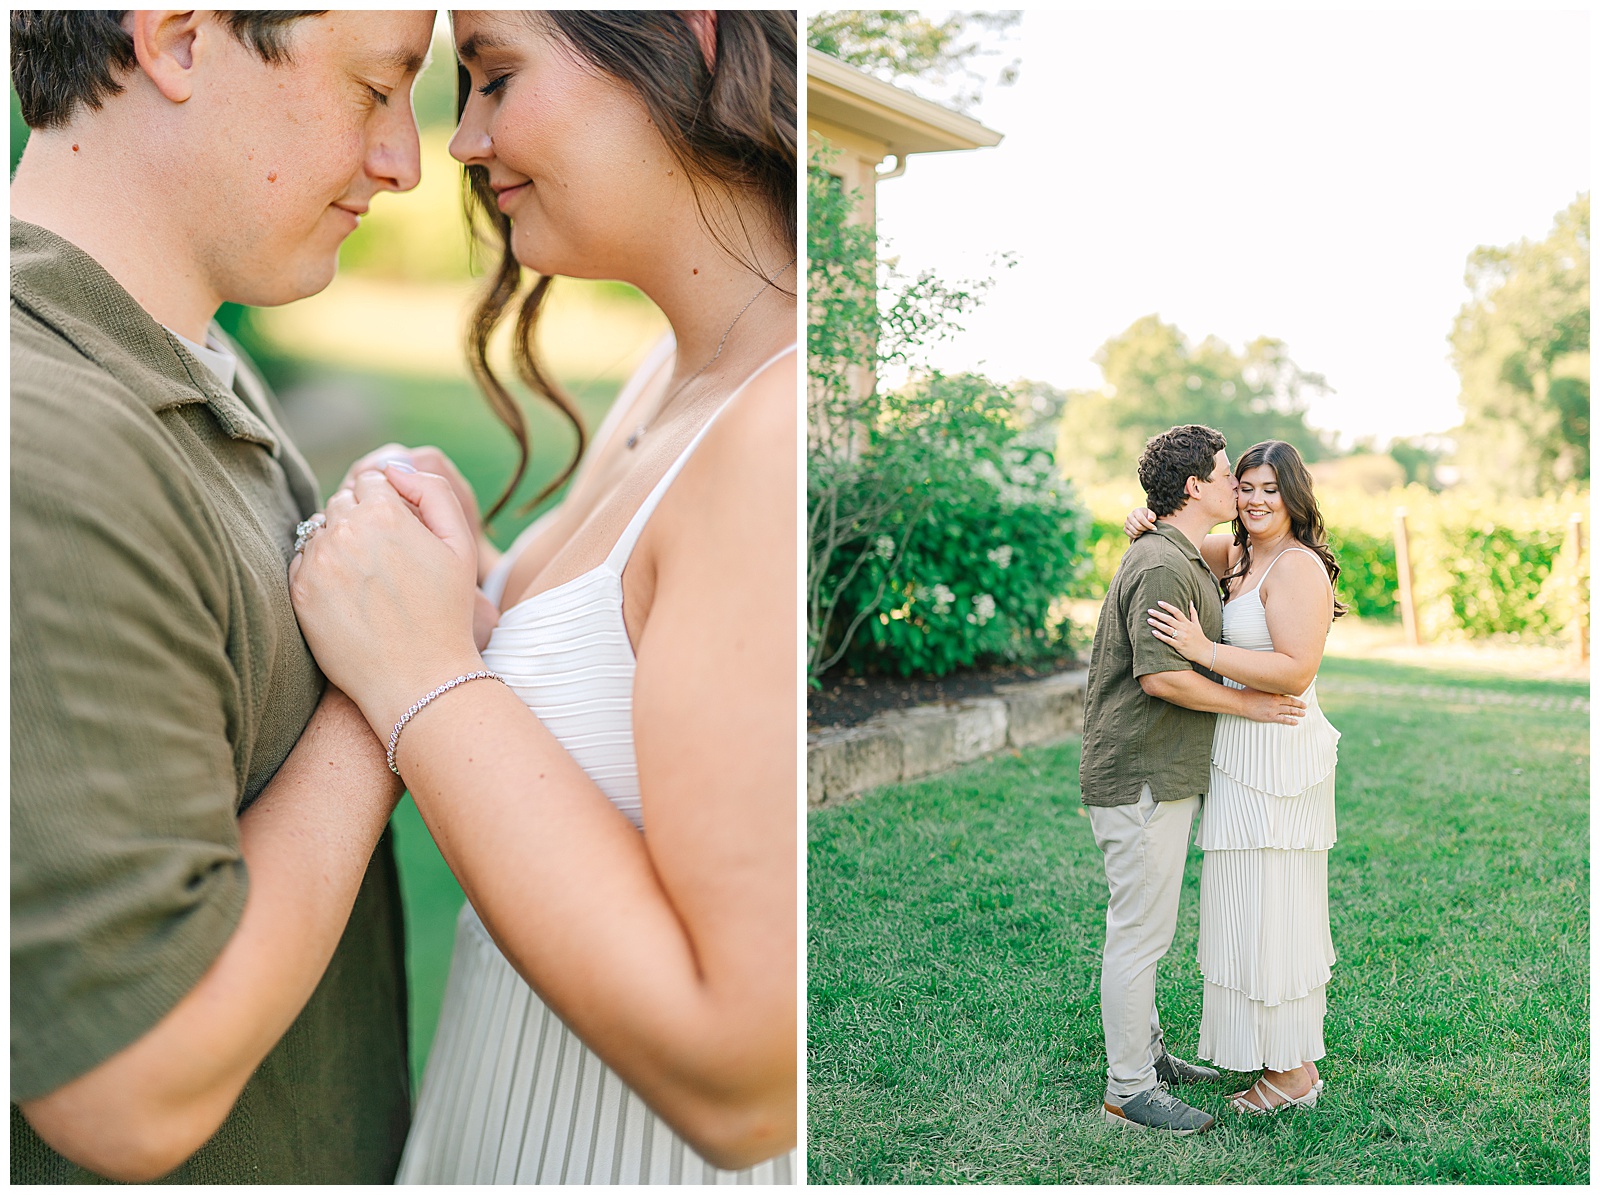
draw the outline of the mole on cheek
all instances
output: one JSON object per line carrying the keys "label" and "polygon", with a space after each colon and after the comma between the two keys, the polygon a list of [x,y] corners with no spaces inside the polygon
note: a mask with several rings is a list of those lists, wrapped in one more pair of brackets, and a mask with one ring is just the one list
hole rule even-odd
{"label": "mole on cheek", "polygon": [[71,148],[74,153],[79,152],[79,144],[74,143]]}
{"label": "mole on cheek", "polygon": [[271,183],[275,182],[277,178],[276,172],[270,172],[267,176],[267,181]]}

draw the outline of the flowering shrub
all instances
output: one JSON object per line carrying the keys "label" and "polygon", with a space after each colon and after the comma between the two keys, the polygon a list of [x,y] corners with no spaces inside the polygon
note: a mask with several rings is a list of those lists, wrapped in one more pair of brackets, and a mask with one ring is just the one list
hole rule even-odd
{"label": "flowering shrub", "polygon": [[[879,479],[891,476],[908,499],[872,535],[864,566],[843,584],[841,608],[865,615],[841,662],[851,668],[937,676],[979,662],[1026,661],[1060,653],[1064,628],[1049,621],[1051,605],[1083,572],[1088,520],[1070,487],[1056,474],[1051,448],[1019,425],[1010,392],[977,375],[920,375],[895,397],[895,417],[874,427],[861,459]],[[836,559],[851,560],[855,545],[846,545]]]}

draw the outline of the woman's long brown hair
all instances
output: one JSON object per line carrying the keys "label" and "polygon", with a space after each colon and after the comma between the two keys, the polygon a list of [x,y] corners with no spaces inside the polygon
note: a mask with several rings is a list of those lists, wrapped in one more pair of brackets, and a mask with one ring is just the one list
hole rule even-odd
{"label": "woman's long brown hair", "polygon": [[[1290,518],[1292,537],[1319,558],[1328,574],[1331,585],[1335,583],[1341,570],[1327,543],[1324,522],[1314,496],[1313,481],[1299,453],[1292,445],[1282,441],[1265,441],[1252,446],[1241,455],[1234,467],[1234,476],[1240,479],[1249,470],[1265,465],[1274,470],[1279,493]],[[1235,582],[1242,581],[1250,566],[1249,534],[1242,519],[1236,514],[1233,524],[1234,542],[1241,550],[1240,561],[1221,579],[1231,598]],[[1334,595],[1334,619],[1342,616],[1349,608]]]}
{"label": "woman's long brown hair", "polygon": [[[753,230],[711,227],[700,191],[706,182],[751,194],[761,200],[773,231],[792,244],[797,237],[797,23],[794,11],[718,10],[713,67],[709,67],[695,32],[673,11],[555,11],[528,15],[564,41],[583,61],[633,89],[693,186],[702,219],[722,247],[754,273],[764,277],[748,250]],[[519,460],[512,479],[485,516],[486,523],[502,511],[523,479],[531,454],[525,413],[488,363],[488,343],[521,289],[523,269],[511,250],[511,220],[498,210],[485,167],[469,166],[465,174],[465,205],[475,241],[500,254],[498,264],[468,326],[467,355],[472,374],[494,413],[517,441]],[[534,344],[535,331],[554,276],[539,276],[518,306],[512,346],[513,365],[520,380],[561,412],[577,432],[578,444],[566,467],[518,513],[531,510],[570,479],[587,447],[588,435],[580,410],[541,361]],[[466,69],[458,65],[458,116],[465,107],[471,86]]]}

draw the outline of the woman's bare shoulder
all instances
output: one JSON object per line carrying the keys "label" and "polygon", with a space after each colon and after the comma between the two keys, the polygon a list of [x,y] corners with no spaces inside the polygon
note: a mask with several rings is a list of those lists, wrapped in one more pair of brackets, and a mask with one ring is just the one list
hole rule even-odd
{"label": "woman's bare shoulder", "polygon": [[1323,561],[1308,549],[1291,548],[1283,551],[1273,564],[1270,573],[1262,584],[1262,595],[1264,603],[1274,593],[1289,594],[1302,599],[1331,592],[1329,578]]}
{"label": "woman's bare shoulder", "polygon": [[724,510],[755,503],[764,507],[794,504],[797,490],[799,441],[798,382],[796,357],[792,352],[772,362],[744,385],[706,433],[662,504],[662,515],[671,520],[680,511],[703,528],[702,516],[709,509]]}

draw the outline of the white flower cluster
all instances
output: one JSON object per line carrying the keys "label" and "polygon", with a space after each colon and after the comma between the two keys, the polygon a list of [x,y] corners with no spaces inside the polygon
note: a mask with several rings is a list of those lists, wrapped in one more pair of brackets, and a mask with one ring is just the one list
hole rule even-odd
{"label": "white flower cluster", "polygon": [[979,594],[973,600],[973,612],[967,615],[967,622],[982,626],[995,615],[996,605],[994,597],[989,594]]}
{"label": "white flower cluster", "polygon": [[932,586],[931,595],[934,604],[933,611],[936,615],[947,614],[954,600],[955,594],[944,583],[939,583]]}
{"label": "white flower cluster", "polygon": [[895,541],[890,535],[881,535],[876,538],[874,545],[876,555],[880,558],[886,560],[893,558],[895,550]]}
{"label": "white flower cluster", "polygon": [[988,559],[1002,570],[1008,569],[1013,557],[1013,546],[1006,544],[990,550],[987,554]]}

